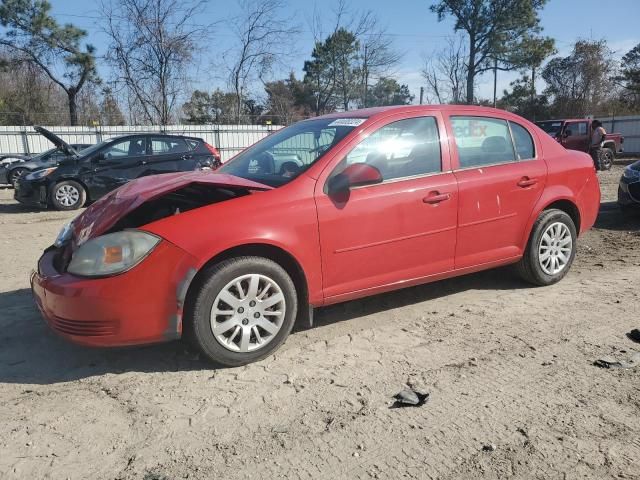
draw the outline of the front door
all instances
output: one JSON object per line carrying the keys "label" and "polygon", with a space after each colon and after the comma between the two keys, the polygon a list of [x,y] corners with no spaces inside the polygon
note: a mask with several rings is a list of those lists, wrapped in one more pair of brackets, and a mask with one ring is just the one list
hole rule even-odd
{"label": "front door", "polygon": [[120,141],[116,141],[108,145],[101,150],[92,158],[85,160],[80,173],[81,179],[89,188],[90,198],[95,200],[118,187],[140,176],[143,165],[148,159],[147,148],[147,136],[139,136]]}
{"label": "front door", "polygon": [[586,152],[589,150],[590,144],[590,134],[588,130],[588,121],[580,121],[578,122],[567,122],[564,127],[562,139],[561,143],[565,148],[575,150]]}
{"label": "front door", "polygon": [[438,131],[444,131],[440,117],[429,116],[393,121],[380,127],[349,152],[331,172],[332,177],[351,164],[366,163],[376,167],[382,174],[383,182],[376,185],[352,188],[347,199],[338,200],[330,197],[321,178],[316,188],[316,200],[320,233],[324,294],[327,301],[335,300],[354,292],[360,292],[425,277],[452,269],[455,248],[457,207],[458,197],[455,177],[449,170],[448,148],[445,141],[441,143]]}
{"label": "front door", "polygon": [[534,140],[524,127],[514,122],[486,117],[466,116],[451,116],[450,121],[452,135],[455,140],[456,150],[453,161],[459,189],[458,218],[458,232],[455,263],[456,269],[474,267],[489,263],[507,260],[521,255],[523,234],[532,211],[543,190],[546,179],[546,164],[542,158],[537,158]]}

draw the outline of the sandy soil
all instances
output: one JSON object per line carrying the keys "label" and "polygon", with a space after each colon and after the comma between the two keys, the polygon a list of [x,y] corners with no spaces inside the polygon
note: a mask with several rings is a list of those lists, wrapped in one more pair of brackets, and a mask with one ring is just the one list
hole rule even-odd
{"label": "sandy soil", "polygon": [[[160,346],[113,350],[90,350],[68,344],[49,333],[29,296],[28,275],[38,256],[72,214],[28,211],[13,203],[9,189],[0,192],[0,478],[104,479],[369,478],[563,478],[640,478],[640,369],[604,370],[591,364],[604,354],[625,358],[640,350],[624,333],[640,326],[640,218],[623,218],[613,202],[622,165],[602,175],[603,202],[597,227],[580,238],[578,257],[569,275],[555,287],[530,288],[505,268],[322,309],[315,328],[295,332],[277,354],[260,363],[237,369],[214,370],[178,342]],[[430,402],[419,408],[389,409],[393,395],[407,384],[431,393]]]}

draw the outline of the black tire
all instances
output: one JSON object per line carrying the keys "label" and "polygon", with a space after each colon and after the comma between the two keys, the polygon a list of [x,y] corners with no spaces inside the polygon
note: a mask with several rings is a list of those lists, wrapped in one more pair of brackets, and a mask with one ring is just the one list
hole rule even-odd
{"label": "black tire", "polygon": [[[207,268],[197,280],[193,292],[189,294],[185,308],[183,327],[184,337],[205,356],[218,366],[235,367],[261,360],[269,355],[282,345],[293,328],[297,313],[297,293],[292,279],[280,265],[271,260],[262,257],[244,256],[224,260]],[[234,279],[251,274],[258,274],[268,277],[277,283],[283,294],[285,303],[285,312],[280,329],[266,345],[253,351],[245,352],[232,351],[221,344],[214,334],[211,325],[211,312],[217,296]]]}
{"label": "black tire", "polygon": [[[86,192],[83,186],[78,182],[71,180],[66,180],[57,183],[50,188],[49,196],[50,204],[57,210],[67,211],[68,210],[73,210],[81,208],[85,204],[86,198]],[[71,200],[67,201],[64,199],[59,198],[58,193],[66,188],[72,192],[77,192],[77,196],[69,197],[76,201],[71,202]]]}
{"label": "black tire", "polygon": [[13,186],[14,186],[20,177],[29,172],[29,169],[23,167],[19,167],[14,169],[9,172],[8,183]]}
{"label": "black tire", "polygon": [[[563,211],[556,209],[550,209],[542,212],[534,225],[523,256],[516,266],[519,275],[527,282],[538,286],[545,286],[554,284],[561,280],[568,272],[574,260],[576,252],[577,233],[575,225],[573,221],[569,215]],[[550,274],[544,271],[540,263],[539,256],[539,251],[543,235],[547,228],[557,222],[563,223],[569,230],[572,241],[571,250],[568,261],[562,270],[555,274]]]}
{"label": "black tire", "polygon": [[612,149],[608,148],[602,148],[600,152],[598,169],[604,171],[610,170],[612,168],[615,157],[615,153]]}

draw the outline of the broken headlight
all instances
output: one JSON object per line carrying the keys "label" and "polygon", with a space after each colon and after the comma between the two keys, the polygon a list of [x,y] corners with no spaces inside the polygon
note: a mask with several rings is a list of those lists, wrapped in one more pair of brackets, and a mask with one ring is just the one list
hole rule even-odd
{"label": "broken headlight", "polygon": [[127,271],[142,261],[146,256],[152,252],[156,245],[160,242],[160,238],[149,233],[137,230],[128,230],[101,236],[90,240],[83,244],[78,250],[73,253],[71,261],[68,266],[67,271],[75,275],[91,277],[115,275]]}

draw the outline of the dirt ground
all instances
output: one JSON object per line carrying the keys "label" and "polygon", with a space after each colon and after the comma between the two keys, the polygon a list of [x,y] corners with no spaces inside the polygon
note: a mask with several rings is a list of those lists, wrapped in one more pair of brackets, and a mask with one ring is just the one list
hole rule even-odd
{"label": "dirt ground", "polygon": [[[604,197],[597,227],[580,238],[576,262],[568,276],[556,286],[531,289],[506,268],[440,282],[319,310],[315,328],[297,331],[275,355],[259,363],[236,369],[213,370],[179,342],[142,348],[93,350],[70,345],[48,331],[31,299],[27,278],[39,255],[73,214],[29,211],[13,203],[9,188],[0,192],[0,479],[112,479],[377,478],[495,479],[500,478],[578,479],[640,478],[640,368],[608,370],[595,367],[592,362],[606,354],[625,359],[640,350],[624,333],[640,326],[640,217],[624,218],[613,203],[622,165],[600,175]],[[406,383],[430,393],[430,401],[420,408],[389,409],[393,397]]]}

